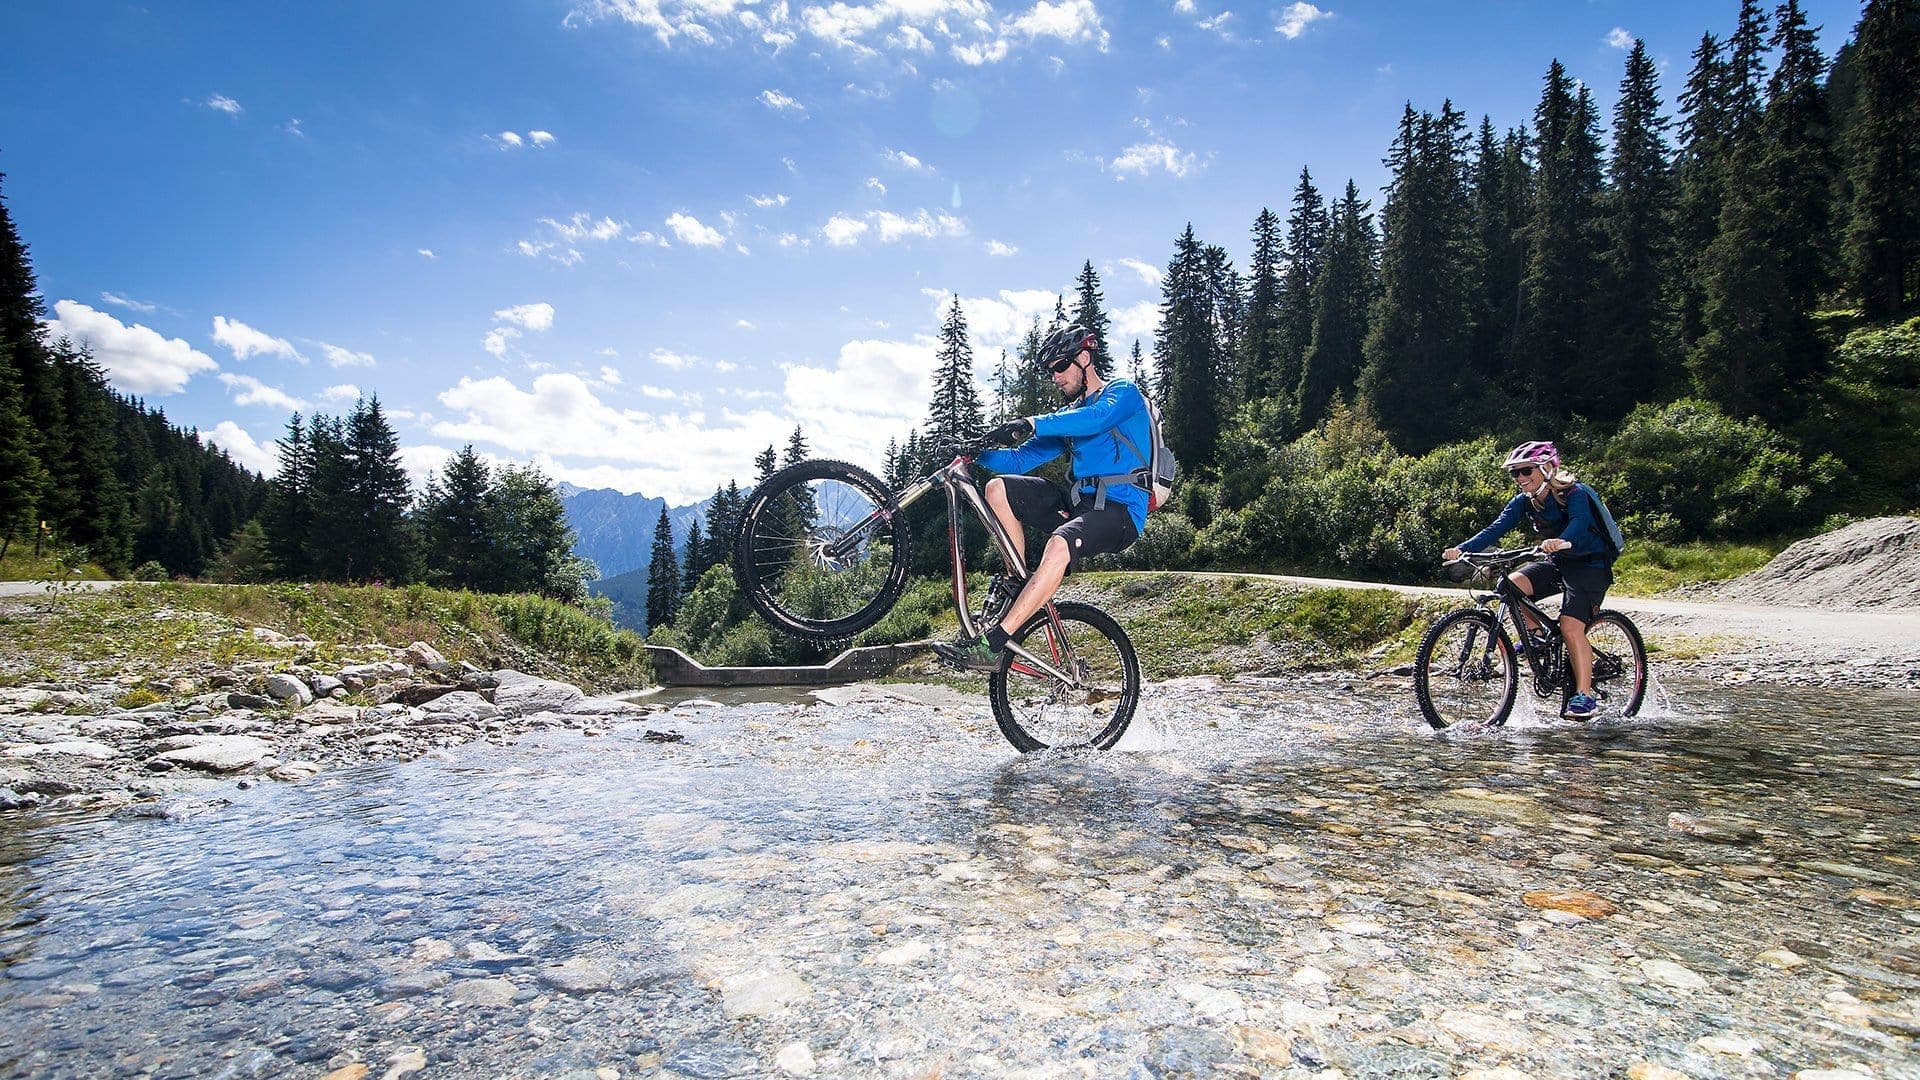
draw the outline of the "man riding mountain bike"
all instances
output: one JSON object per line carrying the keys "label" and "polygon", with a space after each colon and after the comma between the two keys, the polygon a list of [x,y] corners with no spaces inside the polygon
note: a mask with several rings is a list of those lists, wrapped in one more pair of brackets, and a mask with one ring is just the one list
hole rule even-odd
{"label": "man riding mountain bike", "polygon": [[[1117,552],[1134,542],[1145,527],[1150,495],[1139,483],[1139,472],[1155,439],[1147,401],[1131,380],[1102,378],[1092,362],[1097,336],[1080,326],[1070,326],[1051,333],[1035,359],[1067,400],[1067,406],[1051,414],[1012,420],[985,433],[981,444],[1012,448],[982,451],[975,462],[1000,474],[985,484],[985,498],[1024,563],[1026,558],[1023,522],[1050,533],[1038,564],[1001,620],[976,639],[934,645],[935,652],[949,664],[970,670],[995,671],[1008,637],[1052,599],[1066,574],[1086,557]],[[1065,491],[1047,479],[1025,474],[1065,454],[1070,456],[1071,483]]]}

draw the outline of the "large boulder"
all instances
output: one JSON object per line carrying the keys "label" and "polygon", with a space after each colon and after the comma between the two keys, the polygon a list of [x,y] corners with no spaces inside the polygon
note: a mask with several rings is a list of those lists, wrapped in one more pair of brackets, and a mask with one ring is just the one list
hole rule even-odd
{"label": "large boulder", "polygon": [[1730,581],[1712,591],[1716,599],[1740,602],[1846,608],[1920,608],[1920,517],[1884,517],[1859,522],[1793,544],[1760,569]]}
{"label": "large boulder", "polygon": [[267,743],[257,738],[243,735],[188,735],[163,740],[157,744],[159,751],[151,761],[191,767],[213,772],[231,772],[254,765],[267,755],[270,749]]}
{"label": "large boulder", "polygon": [[587,695],[578,687],[564,682],[536,677],[512,670],[502,670],[496,673],[497,685],[493,693],[494,703],[506,716],[515,717],[543,711],[569,712],[571,707],[584,700]]}

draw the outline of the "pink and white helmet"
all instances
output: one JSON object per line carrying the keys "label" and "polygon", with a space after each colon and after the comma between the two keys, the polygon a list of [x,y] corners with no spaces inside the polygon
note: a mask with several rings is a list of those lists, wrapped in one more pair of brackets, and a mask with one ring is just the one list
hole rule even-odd
{"label": "pink and white helmet", "polygon": [[1529,441],[1516,446],[1508,455],[1502,468],[1511,469],[1517,466],[1531,465],[1541,468],[1545,473],[1559,469],[1560,459],[1553,443],[1549,441]]}

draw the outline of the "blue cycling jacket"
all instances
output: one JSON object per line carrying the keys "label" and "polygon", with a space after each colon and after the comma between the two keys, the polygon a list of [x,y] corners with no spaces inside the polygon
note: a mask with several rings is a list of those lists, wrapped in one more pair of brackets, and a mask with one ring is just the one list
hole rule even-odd
{"label": "blue cycling jacket", "polygon": [[[1036,435],[1016,448],[983,452],[975,461],[986,468],[1003,473],[1026,473],[1066,453],[1070,439],[1072,448],[1071,473],[1084,502],[1094,497],[1093,477],[1131,473],[1146,465],[1143,456],[1152,452],[1151,426],[1144,398],[1132,381],[1117,377],[1105,383],[1099,392],[1079,403],[1050,414],[1032,418]],[[1126,507],[1137,531],[1144,531],[1148,508],[1148,493],[1133,483],[1109,482],[1106,499]],[[1122,432],[1132,443],[1137,453],[1115,436]]]}
{"label": "blue cycling jacket", "polygon": [[1556,561],[1569,557],[1578,558],[1595,565],[1611,565],[1605,531],[1593,513],[1591,500],[1570,491],[1568,501],[1564,507],[1556,497],[1549,496],[1541,507],[1534,507],[1526,493],[1516,494],[1506,505],[1497,519],[1476,535],[1458,545],[1462,551],[1477,552],[1487,548],[1526,519],[1531,519],[1543,539],[1557,537],[1569,541],[1573,548],[1552,556]]}

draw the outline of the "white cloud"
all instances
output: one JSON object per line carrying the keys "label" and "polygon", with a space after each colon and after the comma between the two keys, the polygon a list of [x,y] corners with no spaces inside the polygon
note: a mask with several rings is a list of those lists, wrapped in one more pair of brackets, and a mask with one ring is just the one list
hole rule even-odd
{"label": "white cloud", "polygon": [[213,93],[202,103],[207,108],[226,113],[232,116],[237,116],[244,112],[244,108],[234,99],[218,93]]}
{"label": "white cloud", "polygon": [[884,196],[888,190],[885,184],[877,177],[869,177],[866,181],[866,188],[877,191],[879,194]]}
{"label": "white cloud", "polygon": [[884,159],[896,166],[909,171],[930,173],[934,171],[919,159],[910,153],[894,149],[888,149],[883,152]]}
{"label": "white cloud", "polygon": [[1119,266],[1131,271],[1140,277],[1142,281],[1150,285],[1158,286],[1162,282],[1163,272],[1161,268],[1138,259],[1130,258],[1121,258],[1116,261]]}
{"label": "white cloud", "polygon": [[1617,49],[1631,49],[1635,39],[1628,31],[1620,27],[1616,27],[1609,31],[1605,38],[1606,43],[1610,46]]}
{"label": "white cloud", "polygon": [[602,365],[599,370],[599,381],[604,384],[616,386],[621,384],[623,380],[621,372],[610,366]]}
{"label": "white cloud", "polygon": [[1289,5],[1280,15],[1279,21],[1275,24],[1275,30],[1290,40],[1299,37],[1313,22],[1334,17],[1333,13],[1320,9],[1313,4],[1302,1]]}
{"label": "white cloud", "polygon": [[542,130],[531,130],[527,136],[536,147],[542,147],[550,145],[556,141],[554,136],[549,132]]}
{"label": "white cloud", "polygon": [[494,318],[499,321],[516,325],[532,331],[541,332],[551,329],[556,311],[550,303],[535,302],[494,311]]}
{"label": "white cloud", "polygon": [[213,341],[231,350],[236,360],[246,360],[257,355],[286,357],[304,364],[308,361],[288,340],[267,334],[239,321],[216,315],[213,320]]}
{"label": "white cloud", "polygon": [[520,149],[524,144],[523,138],[517,133],[510,131],[500,133],[496,136],[489,136],[490,140],[494,142],[504,150]]}
{"label": "white cloud", "polygon": [[305,138],[306,134],[302,127],[302,121],[298,118],[291,118],[281,129],[288,134],[300,138]]}
{"label": "white cloud", "polygon": [[234,392],[233,399],[239,405],[265,405],[291,412],[305,408],[307,403],[251,376],[222,372],[216,377]]}
{"label": "white cloud", "polygon": [[1223,38],[1232,39],[1231,23],[1234,18],[1234,14],[1228,11],[1209,18],[1198,20],[1195,24],[1201,29],[1216,32]]}
{"label": "white cloud", "polygon": [[141,324],[126,326],[109,314],[72,300],[60,300],[54,304],[54,317],[43,323],[50,338],[66,337],[88,349],[116,388],[132,394],[145,395],[179,393],[197,372],[218,370],[218,363],[180,338],[169,339]]}
{"label": "white cloud", "polygon": [[617,238],[628,228],[627,223],[603,216],[596,222],[590,213],[577,212],[565,224],[552,218],[541,218],[542,222],[550,227],[563,239],[571,243],[589,239],[603,242]]}
{"label": "white cloud", "polygon": [[1159,326],[1161,315],[1159,302],[1149,300],[1118,308],[1109,311],[1110,325],[1109,340],[1115,342],[1138,338],[1142,339],[1150,345]]}
{"label": "white cloud", "polygon": [[1008,55],[1010,46],[1006,39],[998,39],[987,42],[952,46],[949,51],[955,59],[968,66],[981,66],[1001,61]]}
{"label": "white cloud", "polygon": [[1030,40],[1048,36],[1065,43],[1088,42],[1104,53],[1109,43],[1109,35],[1103,27],[1097,10],[1092,0],[1065,0],[1057,4],[1040,0],[1028,12],[1011,20],[1007,26],[1011,32],[1024,35]]}
{"label": "white cloud", "polygon": [[931,214],[923,208],[912,217],[906,217],[887,211],[878,211],[869,216],[879,231],[880,239],[889,244],[908,237],[955,237],[964,235],[967,230],[966,222],[945,213]]}
{"label": "white cloud", "polygon": [[846,457],[852,461],[883,462],[887,440],[902,437],[918,421],[931,394],[937,344],[930,338],[916,341],[857,340],[844,343],[832,367],[797,365],[787,369],[784,389],[788,409],[805,430],[816,454]]}
{"label": "white cloud", "polygon": [[716,247],[724,244],[724,237],[718,231],[687,214],[676,212],[664,222],[677,238],[683,242],[697,247]]}
{"label": "white cloud", "polygon": [[1017,254],[1019,249],[1015,246],[1007,244],[996,239],[987,241],[986,248],[989,255],[1002,257],[1011,256]]}
{"label": "white cloud", "polygon": [[495,327],[486,334],[482,344],[483,349],[497,358],[504,358],[511,341],[520,337],[522,332],[512,327]]}
{"label": "white cloud", "polygon": [[654,348],[649,355],[656,364],[674,370],[683,370],[692,366],[699,358],[685,355],[664,348]]}
{"label": "white cloud", "polygon": [[731,361],[721,360],[714,362],[712,366],[715,371],[722,374],[727,374],[738,370],[739,365]]}
{"label": "white cloud", "polygon": [[438,257],[431,249],[423,248],[419,248],[416,253],[429,260],[436,260]]}
{"label": "white cloud", "polygon": [[158,305],[135,300],[110,292],[102,292],[101,297],[102,301],[111,305],[122,307],[144,314],[155,312]]}
{"label": "white cloud", "polygon": [[356,384],[336,384],[325,388],[319,393],[322,398],[331,401],[356,401],[362,397],[362,390]]}
{"label": "white cloud", "polygon": [[777,90],[767,88],[759,96],[759,100],[769,108],[778,111],[787,111],[799,113],[804,115],[806,111],[805,106],[795,99]]}
{"label": "white cloud", "polygon": [[355,351],[328,343],[320,342],[320,347],[330,366],[337,367],[364,366],[374,366],[377,360],[371,354]]}
{"label": "white cloud", "polygon": [[766,196],[749,196],[749,201],[755,206],[760,208],[783,207],[789,203],[789,197],[785,194],[775,194]]}
{"label": "white cloud", "polygon": [[[1059,295],[1055,291],[1040,289],[1001,290],[992,297],[962,297],[960,301],[974,347],[976,360],[985,363],[991,351],[1017,349],[1036,320],[1043,326],[1051,320]],[[936,322],[944,318],[951,303],[952,295],[941,290],[927,289],[922,291],[930,303],[929,317]]]}
{"label": "white cloud", "polygon": [[1128,175],[1145,175],[1151,171],[1161,170],[1177,178],[1184,178],[1197,168],[1196,155],[1181,150],[1177,145],[1163,139],[1158,141],[1137,143],[1126,148],[1107,167],[1117,177],[1124,178]]}
{"label": "white cloud", "polygon": [[869,227],[865,222],[845,215],[834,215],[822,228],[822,233],[828,243],[834,246],[850,246],[857,243],[860,236],[868,231]]}
{"label": "white cloud", "polygon": [[223,419],[211,431],[203,433],[203,438],[209,443],[224,449],[230,458],[243,467],[269,477],[276,476],[279,464],[277,452],[269,446],[263,446],[235,422]]}
{"label": "white cloud", "polygon": [[736,321],[736,327],[742,329],[749,330],[753,330],[757,329],[757,325],[745,318],[741,318]]}

